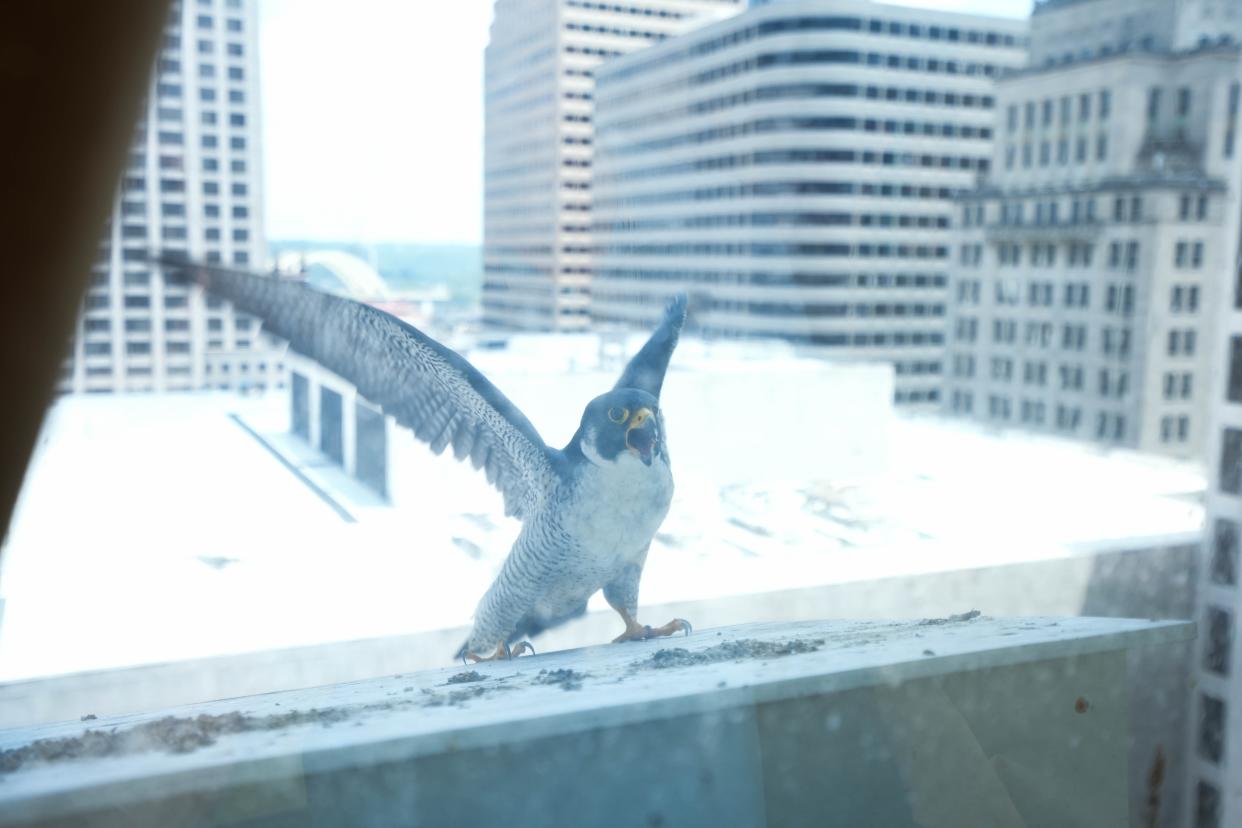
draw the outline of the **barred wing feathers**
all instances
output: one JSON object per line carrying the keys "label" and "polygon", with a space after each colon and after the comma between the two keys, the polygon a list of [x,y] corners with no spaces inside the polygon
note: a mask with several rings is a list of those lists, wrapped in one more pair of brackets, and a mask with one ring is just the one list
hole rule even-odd
{"label": "barred wing feathers", "polygon": [[260,318],[265,331],[288,341],[292,349],[311,358],[355,385],[361,395],[374,402],[438,454],[451,446],[457,460],[468,458],[503,495],[506,514],[523,518],[535,511],[555,486],[559,452],[548,447],[523,413],[462,356],[390,314],[364,304],[318,291],[294,280],[190,264],[193,278],[211,293]]}

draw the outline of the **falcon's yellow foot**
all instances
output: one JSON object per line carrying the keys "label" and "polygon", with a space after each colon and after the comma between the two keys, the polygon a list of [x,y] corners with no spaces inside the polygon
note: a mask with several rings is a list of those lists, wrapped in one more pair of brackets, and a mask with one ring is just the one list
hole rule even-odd
{"label": "falcon's yellow foot", "polygon": [[654,628],[648,625],[642,625],[631,618],[626,617],[627,625],[626,631],[612,641],[616,643],[635,640],[643,640],[671,635],[682,630],[688,636],[693,630],[692,625],[684,619],[674,619],[662,626]]}
{"label": "falcon's yellow foot", "polygon": [[462,656],[463,664],[467,664],[467,660],[475,663],[491,661],[508,660],[520,656],[529,650],[531,654],[535,654],[535,648],[527,641],[520,641],[511,649],[507,643],[501,641],[496,650],[491,656],[485,657],[472,653],[467,652]]}

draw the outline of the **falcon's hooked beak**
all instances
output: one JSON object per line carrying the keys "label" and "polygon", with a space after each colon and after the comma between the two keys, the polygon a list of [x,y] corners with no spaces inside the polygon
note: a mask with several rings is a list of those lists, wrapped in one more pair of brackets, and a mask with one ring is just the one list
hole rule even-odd
{"label": "falcon's hooked beak", "polygon": [[653,453],[658,437],[655,419],[651,410],[644,407],[635,412],[632,416],[626,429],[625,442],[630,451],[635,453],[646,465],[651,466]]}

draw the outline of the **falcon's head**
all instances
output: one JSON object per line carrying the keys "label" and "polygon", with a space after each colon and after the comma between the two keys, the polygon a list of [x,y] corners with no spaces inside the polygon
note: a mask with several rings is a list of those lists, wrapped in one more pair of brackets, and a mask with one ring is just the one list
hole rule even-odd
{"label": "falcon's head", "polygon": [[596,464],[616,462],[626,455],[631,455],[649,466],[655,456],[660,453],[662,436],[659,431],[658,402],[651,394],[637,389],[616,389],[594,399],[587,405],[574,441],[588,459]]}

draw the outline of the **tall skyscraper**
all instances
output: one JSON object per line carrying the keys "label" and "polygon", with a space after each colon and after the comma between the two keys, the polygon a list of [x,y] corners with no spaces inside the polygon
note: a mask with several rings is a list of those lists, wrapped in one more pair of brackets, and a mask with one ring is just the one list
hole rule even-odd
{"label": "tall skyscraper", "polygon": [[1232,217],[1242,179],[1236,135],[1239,100],[1237,42],[1203,35],[1205,4],[1158,0],[1047,0],[1032,15],[1030,65],[998,82],[996,93],[1001,114],[990,177],[960,201],[951,299],[945,405],[948,412],[1090,440],[1187,457],[1203,456],[1209,375],[1219,361],[1211,351],[1212,309],[1222,302],[1238,252],[1237,221]]}
{"label": "tall skyscraper", "polygon": [[485,52],[484,243],[483,311],[485,324],[499,328],[538,330],[579,330],[587,326],[592,277],[591,230],[594,70],[603,60],[637,50],[744,7],[744,0],[624,0],[618,3],[595,0],[496,0],[490,42]]}
{"label": "tall skyscraper", "polygon": [[996,113],[992,79],[1025,58],[1024,22],[858,1],[785,0],[756,6],[745,13],[601,66],[597,74],[593,317],[605,322],[644,325],[654,320],[669,295],[684,288],[697,295],[693,323],[704,334],[726,337],[781,337],[831,358],[890,362],[896,369],[896,402],[935,406],[941,390],[952,198],[988,172]]}
{"label": "tall skyscraper", "polygon": [[161,391],[282,384],[281,353],[258,334],[258,323],[203,295],[200,289],[165,282],[161,269],[147,261],[148,250],[248,268],[263,268],[266,256],[263,222],[256,0],[174,0],[145,104],[96,263],[60,386],[63,392]]}

